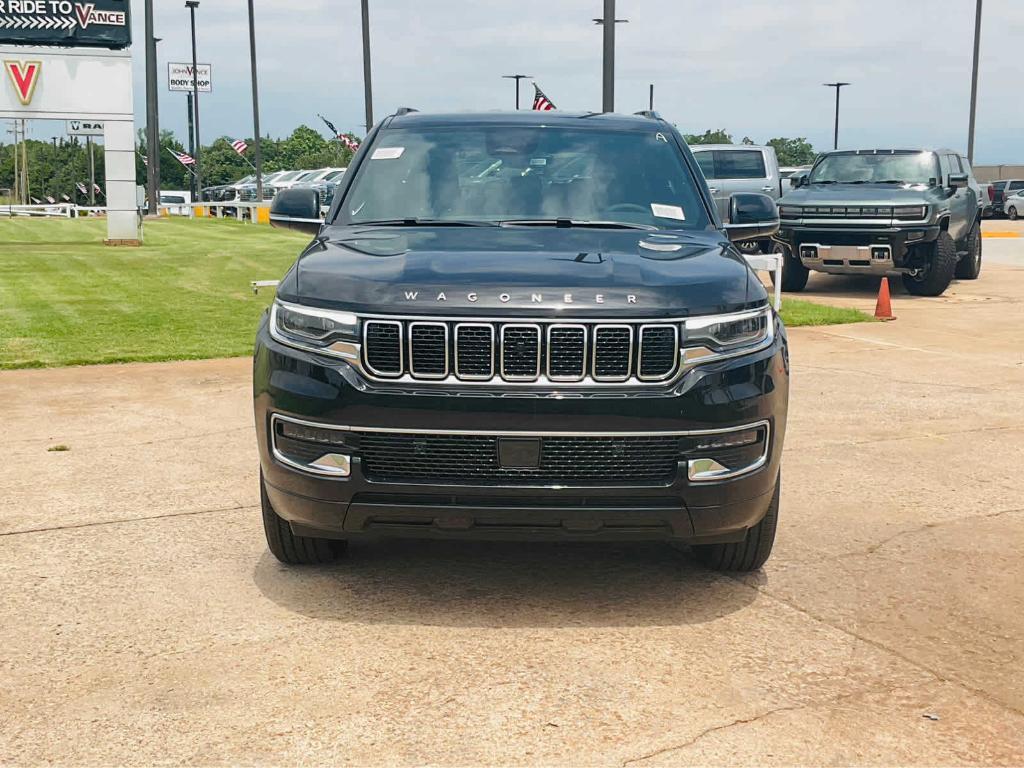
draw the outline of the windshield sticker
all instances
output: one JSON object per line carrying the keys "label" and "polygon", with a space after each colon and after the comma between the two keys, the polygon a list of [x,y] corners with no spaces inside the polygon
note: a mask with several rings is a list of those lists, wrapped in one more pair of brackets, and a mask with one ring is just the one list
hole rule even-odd
{"label": "windshield sticker", "polygon": [[531,158],[529,164],[532,166],[546,166],[547,162],[547,158]]}
{"label": "windshield sticker", "polygon": [[396,159],[401,157],[405,149],[404,147],[381,147],[374,150],[371,159],[375,160],[388,159]]}
{"label": "windshield sticker", "polygon": [[686,220],[685,214],[682,207],[675,205],[651,203],[651,209],[654,216],[661,218],[668,218],[682,221]]}

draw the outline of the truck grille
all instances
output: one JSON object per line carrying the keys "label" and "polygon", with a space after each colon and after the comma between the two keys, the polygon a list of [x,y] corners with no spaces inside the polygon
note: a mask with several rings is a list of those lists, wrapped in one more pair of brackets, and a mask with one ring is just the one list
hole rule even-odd
{"label": "truck grille", "polygon": [[621,484],[664,485],[674,481],[680,459],[679,439],[673,436],[575,437],[541,437],[539,465],[535,467],[504,467],[499,464],[498,435],[357,432],[363,473],[371,481],[396,483],[402,482],[462,485],[568,485],[573,486]]}
{"label": "truck grille", "polygon": [[363,363],[372,376],[395,379],[407,377],[418,380],[533,382],[638,383],[666,381],[678,371],[680,340],[678,325],[668,323],[599,323],[444,321],[367,319],[363,328]]}

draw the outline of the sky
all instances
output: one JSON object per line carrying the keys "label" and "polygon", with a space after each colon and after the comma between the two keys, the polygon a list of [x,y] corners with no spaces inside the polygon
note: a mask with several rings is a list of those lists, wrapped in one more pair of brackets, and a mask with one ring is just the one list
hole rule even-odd
{"label": "sky", "polygon": [[[647,108],[649,82],[655,84],[655,109],[686,133],[725,128],[738,141],[746,135],[759,142],[779,136],[808,138],[817,149],[831,149],[835,93],[821,83],[839,80],[853,83],[842,91],[840,147],[946,146],[966,152],[975,2],[963,0],[617,0],[617,15],[629,21],[617,27],[616,109],[622,113]],[[402,105],[432,111],[511,109],[515,88],[502,74],[530,74],[560,109],[599,110],[601,103],[601,28],[591,21],[602,12],[602,0],[370,0],[374,111],[377,120]],[[364,133],[359,0],[255,0],[262,132],[281,137],[302,123],[322,129],[316,113],[322,112],[341,129]],[[1024,162],[1024,0],[985,0],[983,25],[975,159],[978,164]],[[250,137],[252,128],[246,0],[202,0],[197,12],[199,61],[212,63],[214,93],[201,96],[201,125],[204,144],[216,136]],[[159,64],[161,127],[186,135],[185,95],[166,91],[166,62],[191,60],[185,0],[155,0]],[[137,121],[145,124],[143,3],[132,0]],[[523,104],[532,102],[532,86],[524,80]]]}

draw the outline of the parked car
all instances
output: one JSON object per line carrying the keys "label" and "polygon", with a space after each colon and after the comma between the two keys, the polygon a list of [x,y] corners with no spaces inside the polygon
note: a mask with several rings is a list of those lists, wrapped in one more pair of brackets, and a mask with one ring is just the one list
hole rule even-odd
{"label": "parked car", "polygon": [[952,150],[894,149],[839,150],[822,155],[800,185],[787,193],[780,201],[781,228],[777,237],[785,256],[782,279],[783,291],[803,290],[810,270],[836,274],[884,274],[899,271],[906,289],[912,294],[932,296],[943,294],[953,278],[974,279],[980,274],[982,250],[978,185],[967,160]]}
{"label": "parked car", "polygon": [[1004,179],[992,181],[992,191],[993,193],[991,202],[994,211],[1001,212],[1005,210],[1004,204],[1007,198],[1014,192],[1024,189],[1024,179]]}
{"label": "parked car", "polygon": [[305,187],[315,189],[320,196],[321,208],[325,213],[333,200],[334,192],[347,168],[333,168],[323,170],[311,179],[297,182],[293,188]]}
{"label": "parked car", "polygon": [[1017,220],[1024,211],[1024,188],[1012,192],[1005,200],[1003,206],[1003,212],[1012,220]]}
{"label": "parked car", "polygon": [[724,225],[693,156],[675,127],[651,113],[640,116],[527,112],[439,115],[410,112],[386,118],[377,126],[326,222],[319,221],[316,191],[300,187],[277,193],[270,220],[315,236],[280,282],[275,301],[259,327],[254,354],[254,403],[261,468],[260,488],[265,535],[272,554],[287,564],[330,560],[352,538],[375,536],[559,539],[651,539],[690,543],[697,557],[714,569],[757,569],[771,552],[778,517],[780,465],[789,395],[786,333],[761,283],[731,242],[770,236],[778,224],[776,204],[765,194],[735,193],[730,202],[731,223]]}
{"label": "parked car", "polygon": [[[776,201],[783,195],[782,180],[775,150],[772,146],[717,144],[703,145],[693,145],[691,149],[706,179],[718,207],[719,214],[723,220],[728,220],[730,196],[737,192],[754,192],[766,194]],[[744,253],[769,252],[774,247],[770,239],[736,244]]]}
{"label": "parked car", "polygon": [[159,202],[161,206],[168,206],[168,214],[172,215],[185,216],[189,215],[191,199],[191,195],[190,191],[166,190],[161,190],[159,196]]}

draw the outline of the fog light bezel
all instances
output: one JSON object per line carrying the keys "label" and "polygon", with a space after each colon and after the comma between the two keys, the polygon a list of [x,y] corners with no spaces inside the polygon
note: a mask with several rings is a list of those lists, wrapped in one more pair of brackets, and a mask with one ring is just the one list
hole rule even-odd
{"label": "fog light bezel", "polygon": [[[706,484],[727,481],[753,473],[765,466],[769,460],[771,445],[771,427],[769,421],[765,420],[755,423],[727,429],[710,431],[692,434],[693,439],[717,435],[725,436],[764,429],[761,454],[752,462],[739,468],[729,468],[719,463],[715,458],[715,448],[707,448],[704,455],[690,455],[686,457],[687,480],[692,484]],[[754,446],[755,442],[749,442],[745,444]],[[725,450],[737,446],[726,446]]]}
{"label": "fog light bezel", "polygon": [[[352,448],[346,444],[344,438],[349,429],[305,421],[275,413],[271,415],[269,427],[269,443],[272,456],[281,464],[304,473],[326,478],[344,480],[351,477],[352,467]],[[339,433],[337,441],[327,442],[303,439],[285,435],[282,427],[281,436],[314,446],[321,446],[324,452],[314,460],[307,462],[298,460],[287,455],[278,447],[277,438],[279,434],[278,424],[288,424],[313,430]]]}

